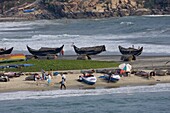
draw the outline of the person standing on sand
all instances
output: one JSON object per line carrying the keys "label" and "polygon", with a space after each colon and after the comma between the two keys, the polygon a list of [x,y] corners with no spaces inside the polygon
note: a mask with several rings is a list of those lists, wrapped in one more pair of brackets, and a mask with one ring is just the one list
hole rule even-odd
{"label": "person standing on sand", "polygon": [[46,80],[46,74],[44,70],[43,69],[41,70],[42,76],[42,80]]}
{"label": "person standing on sand", "polygon": [[36,85],[38,86],[40,77],[36,72],[34,75],[34,81],[36,81]]}
{"label": "person standing on sand", "polygon": [[48,79],[47,80],[49,86],[51,83],[51,76],[52,75],[48,74]]}
{"label": "person standing on sand", "polygon": [[53,70],[51,68],[50,71],[48,73],[53,79]]}
{"label": "person standing on sand", "polygon": [[64,54],[64,50],[62,49],[60,53],[60,56],[63,56]]}
{"label": "person standing on sand", "polygon": [[108,74],[109,75],[108,82],[109,83],[111,79],[112,74],[110,70]]}

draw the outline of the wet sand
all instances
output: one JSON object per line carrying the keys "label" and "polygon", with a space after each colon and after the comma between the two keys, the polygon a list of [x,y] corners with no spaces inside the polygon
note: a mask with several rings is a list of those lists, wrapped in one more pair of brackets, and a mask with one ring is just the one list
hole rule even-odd
{"label": "wet sand", "polygon": [[[81,74],[80,71],[81,70],[70,70],[68,71],[64,71],[69,73],[64,75],[66,75],[66,83],[67,89],[86,89],[91,88],[89,89],[102,88],[108,88],[123,87],[127,86],[146,85],[153,85],[159,83],[170,83],[170,75],[164,76],[154,76],[153,78],[149,79],[148,79],[144,77],[137,76],[133,74],[127,77],[121,77],[121,79],[116,83],[111,82],[107,83],[107,81],[102,78],[98,78],[104,74],[100,73],[95,73],[93,74],[97,77],[97,81],[95,85],[88,85],[82,82],[78,82],[77,80]],[[50,85],[48,85],[47,81],[38,81],[38,86],[36,81],[25,81],[25,78],[28,76],[25,72],[25,75],[23,75],[17,78],[11,78],[9,82],[0,82],[0,92],[19,91],[25,91],[30,90],[34,91],[53,90],[59,90],[60,85],[61,77],[60,75],[54,76]],[[166,62],[170,61],[170,57],[168,56],[139,56],[136,61],[129,62],[127,62],[131,64],[134,70],[139,70],[150,71],[154,69],[162,69],[169,68],[170,64],[170,63],[165,64],[167,63]],[[114,61],[116,61],[122,63],[124,62],[120,60],[120,56],[118,55],[113,56],[113,55],[108,56],[104,55],[99,55],[95,56],[92,56],[92,60]],[[64,56],[57,58],[60,59],[76,59],[76,57],[75,55],[71,56]]]}

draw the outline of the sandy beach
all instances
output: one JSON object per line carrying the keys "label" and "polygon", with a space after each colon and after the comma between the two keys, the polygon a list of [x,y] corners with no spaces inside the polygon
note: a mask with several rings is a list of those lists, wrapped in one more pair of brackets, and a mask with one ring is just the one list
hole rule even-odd
{"label": "sandy beach", "polygon": [[[68,90],[71,89],[86,89],[91,88],[89,89],[102,88],[108,88],[123,87],[127,86],[146,85],[153,85],[159,83],[170,83],[170,75],[162,76],[153,76],[152,78],[148,79],[145,77],[137,76],[133,74],[127,77],[121,77],[121,79],[116,83],[111,82],[107,83],[107,81],[102,78],[98,78],[104,74],[100,73],[95,73],[93,74],[97,77],[97,81],[95,85],[88,85],[82,82],[78,82],[77,80],[81,74],[80,71],[82,70],[70,70],[68,71],[64,71],[69,73],[64,75],[66,75],[66,86]],[[25,91],[30,90],[34,91],[53,90],[59,90],[60,88],[61,75],[53,76],[51,84],[49,86],[46,80],[40,81],[38,81],[38,86],[36,81],[25,81],[25,78],[30,75],[26,74],[28,73],[23,73],[25,74],[17,78],[11,78],[9,82],[0,82],[0,92],[19,91]],[[132,66],[134,70],[138,70],[139,71],[143,70],[148,72],[153,70],[154,69],[165,69],[165,67],[168,68],[170,64],[166,64],[166,62],[170,61],[170,57],[168,56],[141,56],[136,58],[138,59],[135,61],[129,62]],[[111,55],[109,56],[99,55],[97,56],[93,56],[92,59],[95,60],[115,61],[122,63],[122,62],[119,55],[115,56]],[[75,57],[71,56],[63,56],[58,59],[75,59]]]}

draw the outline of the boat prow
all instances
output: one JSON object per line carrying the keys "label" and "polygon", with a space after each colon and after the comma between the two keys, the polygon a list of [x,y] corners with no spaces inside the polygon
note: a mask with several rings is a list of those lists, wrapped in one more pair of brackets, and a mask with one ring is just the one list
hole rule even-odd
{"label": "boat prow", "polygon": [[4,49],[0,51],[0,55],[8,54],[12,54],[10,53],[12,52],[14,47],[11,47],[11,48],[4,50],[6,49]]}

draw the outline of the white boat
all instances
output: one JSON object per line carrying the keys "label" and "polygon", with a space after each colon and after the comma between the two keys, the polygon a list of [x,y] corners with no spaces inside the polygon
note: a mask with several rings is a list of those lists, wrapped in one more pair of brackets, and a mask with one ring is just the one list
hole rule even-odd
{"label": "white boat", "polygon": [[82,81],[86,83],[87,84],[92,85],[96,83],[97,79],[94,75],[89,75],[87,76],[81,76],[79,77],[79,81]]}
{"label": "white boat", "polygon": [[[112,74],[111,76],[109,74],[105,74],[104,77],[106,80],[109,80],[109,81],[116,82],[119,81],[121,77],[120,77],[120,75],[117,74],[115,75],[115,74]],[[110,77],[109,77],[110,76]]]}

